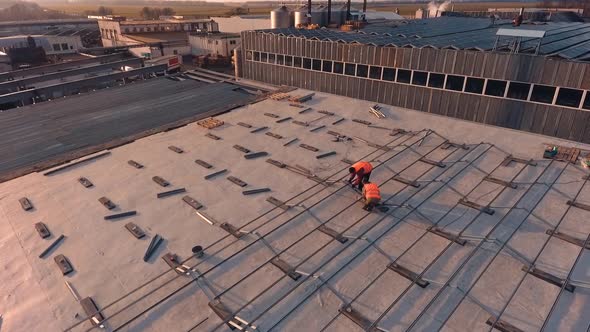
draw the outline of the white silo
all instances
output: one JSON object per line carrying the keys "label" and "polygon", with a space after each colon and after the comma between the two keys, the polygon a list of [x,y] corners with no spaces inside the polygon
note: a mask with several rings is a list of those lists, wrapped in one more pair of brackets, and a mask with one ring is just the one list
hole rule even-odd
{"label": "white silo", "polygon": [[[326,20],[327,12],[325,7],[312,7],[311,16],[311,23],[321,25],[319,26],[324,26]],[[308,23],[308,6],[303,6],[295,11],[294,12],[294,26],[298,26],[299,24],[304,25]]]}
{"label": "white silo", "polygon": [[303,25],[307,23],[307,8],[308,7],[304,6],[300,8],[294,11],[293,10],[294,22],[294,26],[296,27],[300,25]]}

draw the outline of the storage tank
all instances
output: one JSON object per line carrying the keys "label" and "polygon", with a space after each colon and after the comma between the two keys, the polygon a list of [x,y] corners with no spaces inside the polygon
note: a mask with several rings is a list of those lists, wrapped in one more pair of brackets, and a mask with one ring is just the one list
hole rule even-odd
{"label": "storage tank", "polygon": [[281,28],[288,28],[291,26],[291,22],[290,15],[288,8],[286,6],[282,6],[280,7],[275,9],[271,11],[271,27],[272,29]]}
{"label": "storage tank", "polygon": [[320,5],[318,9],[319,15],[319,19],[321,23],[317,23],[321,26],[327,26],[328,24],[327,18],[328,10],[327,6]]}
{"label": "storage tank", "polygon": [[327,12],[323,6],[319,6],[321,7],[312,7],[312,18],[311,23],[313,24],[317,24],[320,26],[324,26],[327,14]]}
{"label": "storage tank", "polygon": [[342,5],[341,9],[340,10],[341,16],[340,14],[341,24],[345,24],[348,19],[347,16],[347,5]]}
{"label": "storage tank", "polygon": [[328,23],[332,23],[337,25],[341,25],[344,24],[346,16],[346,5],[342,5],[344,6],[333,6],[331,14],[331,22],[326,22],[328,25]]}
{"label": "storage tank", "polygon": [[305,6],[298,9],[293,12],[294,20],[294,26],[296,27],[300,25],[301,24],[306,24],[307,22],[307,16],[306,18],[307,10],[307,6],[306,8]]}
{"label": "storage tank", "polygon": [[[313,24],[317,24],[324,27],[327,14],[326,7],[312,7],[311,22]],[[294,11],[294,25],[297,26],[300,24],[307,24],[308,7],[304,6]]]}

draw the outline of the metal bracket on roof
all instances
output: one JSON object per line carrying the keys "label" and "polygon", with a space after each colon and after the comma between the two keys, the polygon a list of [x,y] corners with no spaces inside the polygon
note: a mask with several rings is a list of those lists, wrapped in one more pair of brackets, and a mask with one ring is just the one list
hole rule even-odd
{"label": "metal bracket on roof", "polygon": [[195,163],[207,169],[209,169],[213,167],[212,165],[202,160],[198,159],[194,161],[196,162]]}
{"label": "metal bracket on roof", "polygon": [[512,155],[508,155],[501,164],[501,165],[505,167],[509,165],[512,162],[522,163],[526,165],[533,166],[537,166],[537,163],[531,159],[529,160],[524,159],[515,157]]}
{"label": "metal bracket on roof", "polygon": [[586,243],[586,241],[582,239],[579,239],[567,234],[562,233],[558,231],[548,230],[546,230],[546,234],[552,236],[580,247],[584,247],[585,242],[586,244],[585,249],[590,249],[590,243]]}
{"label": "metal bracket on roof", "polygon": [[464,198],[463,198],[458,201],[458,205],[459,204],[478,210],[489,215],[492,215],[496,212],[488,206],[484,206],[480,204],[468,200]]}
{"label": "metal bracket on roof", "polygon": [[571,205],[570,206],[585,210],[590,211],[590,205],[582,203],[572,200],[568,200],[567,203],[567,205]]}
{"label": "metal bracket on roof", "polygon": [[203,178],[207,180],[219,175],[220,175],[227,172],[227,169],[224,169],[207,175]]}
{"label": "metal bracket on roof", "polygon": [[169,186],[171,184],[160,176],[155,176],[151,178],[153,179],[152,180],[158,184],[163,187]]}
{"label": "metal bracket on roof", "polygon": [[575,286],[570,284],[567,280],[558,277],[548,273],[542,270],[524,265],[521,269],[525,272],[540,279],[559,287],[562,288],[562,287],[569,292],[573,293],[575,289]]}
{"label": "metal bracket on roof", "polygon": [[448,150],[446,149],[453,148],[460,148],[464,150],[469,150],[469,146],[468,146],[465,144],[461,144],[448,141],[441,145],[441,149]]}
{"label": "metal bracket on roof", "polygon": [[267,198],[266,201],[286,211],[287,210],[292,206],[286,204],[286,203],[271,196],[272,197]]}
{"label": "metal bracket on roof", "polygon": [[496,318],[492,316],[490,316],[486,322],[487,325],[493,326],[498,330],[502,332],[525,332],[522,330],[517,328],[513,325],[505,321],[500,319],[496,320]]}
{"label": "metal bracket on roof", "polygon": [[164,192],[157,193],[157,198],[162,198],[178,194],[186,192],[186,189],[184,188],[181,188],[177,189]]}
{"label": "metal bracket on roof", "polygon": [[225,222],[221,224],[218,226],[230,234],[239,239],[244,236],[245,233],[241,231],[236,227],[231,224]]}
{"label": "metal bracket on roof", "polygon": [[295,268],[289,264],[285,261],[278,257],[276,257],[270,261],[271,263],[282,271],[288,276],[292,279],[296,281],[301,277],[300,273],[296,272]]}
{"label": "metal bracket on roof", "polygon": [[284,137],[282,136],[281,135],[270,132],[266,132],[265,135],[278,139],[282,139]]}
{"label": "metal bracket on roof", "polygon": [[33,209],[33,206],[29,199],[26,197],[24,197],[19,199],[19,203],[20,203],[23,210],[28,211]]}
{"label": "metal bracket on roof", "polygon": [[388,263],[387,268],[399,274],[409,280],[415,283],[422,288],[426,288],[429,284],[429,282],[419,277],[419,274],[416,273],[403,266],[393,262],[389,264]]}
{"label": "metal bracket on roof", "polygon": [[333,238],[339,242],[344,243],[348,241],[348,238],[345,237],[340,233],[335,230],[324,225],[322,225],[317,229],[321,232]]}
{"label": "metal bracket on roof", "polygon": [[91,297],[86,297],[79,302],[90,321],[93,326],[97,326],[104,329],[104,324],[102,323],[105,319],[103,315],[98,308],[94,301]]}
{"label": "metal bracket on roof", "polygon": [[429,229],[429,233],[430,232],[454,242],[462,246],[464,246],[467,242],[466,240],[458,238],[458,237],[440,229],[436,227]]}
{"label": "metal bracket on roof", "polygon": [[256,330],[256,326],[252,325],[246,321],[237,316],[233,315],[229,308],[222,303],[219,299],[214,300],[208,303],[209,306],[213,311],[216,314],[228,325],[231,330],[235,330],[236,328],[241,331],[244,331],[249,329]]}
{"label": "metal bracket on roof", "polygon": [[419,188],[420,186],[420,185],[417,181],[404,178],[398,175],[394,176],[391,179],[412,187]]}
{"label": "metal bracket on roof", "polygon": [[375,327],[371,327],[372,325],[371,321],[354,309],[349,305],[347,306],[343,306],[338,311],[348,318],[365,331],[373,332],[377,332],[380,330]]}
{"label": "metal bracket on roof", "polygon": [[143,165],[133,160],[129,160],[128,163],[130,165],[138,169],[139,169],[143,168]]}
{"label": "metal bracket on roof", "polygon": [[104,219],[105,220],[112,220],[126,217],[136,215],[137,213],[134,209],[133,211],[129,211],[115,214],[105,216]]}
{"label": "metal bracket on roof", "polygon": [[439,161],[437,161],[424,157],[423,157],[419,160],[427,164],[441,168],[445,168],[446,166],[443,162]]}
{"label": "metal bracket on roof", "polygon": [[503,180],[491,176],[487,176],[483,179],[486,181],[494,183],[507,187],[514,189],[517,189],[517,185],[515,183]]}
{"label": "metal bracket on roof", "polygon": [[330,290],[344,305],[346,303],[346,299],[340,294],[324,279],[319,275],[313,274],[308,273],[300,270],[296,270],[295,272],[312,278],[320,281],[323,282],[323,286],[327,286],[325,287]]}
{"label": "metal bracket on roof", "polygon": [[228,180],[234,184],[240,187],[244,187],[247,186],[247,183],[236,177],[232,176],[228,176],[227,179]]}
{"label": "metal bracket on roof", "polygon": [[241,152],[246,153],[246,154],[251,152],[251,150],[244,147],[240,145],[235,144],[237,145],[233,145],[233,148]]}
{"label": "metal bracket on roof", "polygon": [[186,265],[180,263],[180,260],[176,254],[172,253],[166,253],[166,254],[162,256],[162,258],[177,274],[189,276],[191,272],[190,267]]}
{"label": "metal bracket on roof", "polygon": [[86,188],[88,188],[93,187],[93,183],[85,177],[81,177],[77,180]]}

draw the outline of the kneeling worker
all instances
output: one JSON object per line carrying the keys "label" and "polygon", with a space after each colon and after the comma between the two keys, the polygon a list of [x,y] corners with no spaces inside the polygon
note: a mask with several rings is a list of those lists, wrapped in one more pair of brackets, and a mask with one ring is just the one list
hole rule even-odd
{"label": "kneeling worker", "polygon": [[351,175],[348,182],[354,185],[358,185],[358,190],[362,190],[363,186],[363,181],[369,181],[370,177],[373,167],[369,162],[363,161],[359,161],[351,166],[349,169],[349,172]]}
{"label": "kneeling worker", "polygon": [[380,191],[378,185],[367,181],[363,181],[364,185],[362,191],[363,197],[365,201],[365,205],[363,209],[370,212],[373,208],[379,204],[381,200]]}

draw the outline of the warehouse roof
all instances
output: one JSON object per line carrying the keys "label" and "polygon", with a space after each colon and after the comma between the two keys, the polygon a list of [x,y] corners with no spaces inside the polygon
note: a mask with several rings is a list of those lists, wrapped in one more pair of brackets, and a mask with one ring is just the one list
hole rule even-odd
{"label": "warehouse roof", "polygon": [[[330,29],[307,30],[292,28],[260,30],[260,33],[280,34],[288,36],[347,43],[369,44],[379,46],[408,47],[420,48],[424,47],[461,49],[485,51],[493,50],[496,40],[496,34],[500,28],[505,28],[517,30],[539,30],[547,32],[541,42],[539,54],[546,56],[556,56],[573,60],[590,61],[590,24],[584,23],[560,23],[554,22],[526,24],[516,28],[511,27],[510,20],[498,20],[492,25],[489,18],[440,17],[432,19],[388,22],[368,25],[363,29],[352,32],[346,32]],[[523,38],[519,53],[534,53],[539,39]],[[501,37],[498,44],[498,51],[510,50],[512,39]]]}
{"label": "warehouse roof", "polygon": [[[15,332],[40,330],[95,331],[77,298],[91,297],[102,312],[106,330],[230,331],[220,316],[237,325],[256,325],[247,331],[361,331],[373,324],[384,330],[433,330],[484,331],[491,316],[525,331],[539,330],[545,320],[549,331],[585,331],[590,323],[589,258],[584,242],[590,231],[590,212],[582,205],[567,204],[568,200],[588,205],[590,193],[584,170],[575,165],[541,158],[545,137],[387,106],[380,107],[386,118],[378,119],[368,112],[373,103],[318,92],[301,107],[290,106],[290,101],[267,99],[216,117],[220,126],[208,130],[195,123],[100,152],[101,157],[45,173],[33,173],[0,184],[0,248],[6,255],[0,255],[0,290],[4,329]],[[357,193],[347,185],[349,162],[345,160],[370,160],[375,167],[370,179],[378,184],[390,211],[364,212]],[[173,93],[158,98],[143,100],[98,114],[92,120],[98,122],[116,112],[133,112],[143,116],[145,106],[168,114],[179,98],[197,108],[202,102],[226,99],[212,95],[197,99]],[[68,259],[75,271],[64,276],[53,260],[61,254]],[[177,254],[184,265],[172,270],[162,258],[167,253]],[[42,240],[33,226],[41,220],[53,235]],[[131,222],[143,231],[146,236],[137,240],[124,225]],[[62,234],[66,237],[42,259],[37,256]],[[150,257],[141,259],[157,235],[163,238]],[[134,101],[158,94],[154,88],[146,93],[127,96]],[[204,248],[204,257],[194,257],[191,249],[198,244]],[[106,196],[116,207],[109,211],[98,200]],[[18,202],[25,196],[33,207],[25,212]],[[84,140],[92,131],[84,126],[75,135]],[[247,159],[245,149],[269,155]],[[133,120],[112,124],[112,128],[134,126]],[[30,131],[16,130],[13,137],[29,137]],[[265,188],[271,190],[247,196],[246,191]],[[299,89],[288,93],[293,97],[310,93]],[[91,103],[113,103],[108,95]],[[546,231],[558,231],[561,236],[550,236]],[[170,184],[161,187],[159,176]],[[135,214],[111,217],[132,210]],[[371,126],[352,120],[371,121]]]}
{"label": "warehouse roof", "polygon": [[192,80],[176,81],[163,78],[156,78],[123,86],[86,93],[0,112],[0,139],[6,143],[0,148],[0,180],[28,173],[40,164],[54,163],[72,158],[74,154],[89,148],[118,141],[120,143],[134,136],[144,136],[150,131],[185,120],[223,110],[229,105],[241,104],[251,99],[250,95],[234,91],[235,86],[228,84],[206,84]]}
{"label": "warehouse roof", "polygon": [[122,25],[140,25],[163,24],[169,24],[171,23],[176,24],[180,24],[201,23],[211,22],[214,20],[208,19],[176,19],[154,20],[136,20],[128,19],[130,20],[117,21]]}
{"label": "warehouse roof", "polygon": [[141,33],[125,33],[124,36],[143,43],[171,42],[178,41],[188,41],[188,32],[182,32],[178,31],[176,32],[163,32]]}

